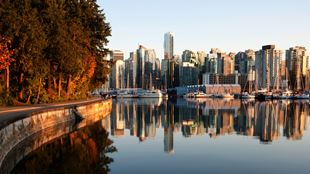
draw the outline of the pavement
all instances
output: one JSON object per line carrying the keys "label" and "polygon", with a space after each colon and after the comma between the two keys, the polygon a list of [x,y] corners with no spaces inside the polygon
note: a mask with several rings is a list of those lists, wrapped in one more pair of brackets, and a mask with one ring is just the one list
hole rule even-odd
{"label": "pavement", "polygon": [[17,120],[22,119],[26,117],[31,113],[40,111],[48,109],[53,109],[65,107],[72,107],[72,106],[84,104],[98,101],[102,101],[104,99],[95,97],[95,98],[86,99],[86,100],[73,101],[61,103],[54,104],[50,104],[30,105],[20,106],[4,107],[0,107],[0,129],[4,127],[4,126]]}

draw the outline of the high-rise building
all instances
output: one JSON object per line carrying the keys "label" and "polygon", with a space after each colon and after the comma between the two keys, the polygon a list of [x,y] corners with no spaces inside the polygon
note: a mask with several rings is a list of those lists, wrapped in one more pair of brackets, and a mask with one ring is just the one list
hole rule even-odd
{"label": "high-rise building", "polygon": [[183,86],[194,85],[198,85],[198,79],[199,71],[198,67],[196,67],[194,63],[186,62],[182,62],[181,68],[180,81],[180,85]]}
{"label": "high-rise building", "polygon": [[298,90],[302,90],[305,89],[305,83],[306,79],[307,71],[309,67],[308,62],[309,64],[309,57],[307,53],[307,51],[305,47],[295,46],[297,47],[293,47],[286,51],[286,64],[288,79],[288,84],[290,89]]}
{"label": "high-rise building", "polygon": [[234,55],[224,55],[222,58],[223,64],[222,62],[223,68],[222,67],[223,71],[224,76],[225,75],[229,75],[234,74],[235,70],[234,61],[234,57],[231,57]]}
{"label": "high-rise building", "polygon": [[132,88],[137,88],[137,82],[136,84],[137,76],[137,67],[138,69],[137,53],[135,52],[131,52],[130,55],[130,64],[129,69],[130,67],[129,74],[129,87]]}
{"label": "high-rise building", "polygon": [[247,50],[244,52],[240,52],[236,54],[235,61],[235,70],[236,70],[241,74],[245,75],[251,72],[251,70],[254,70],[255,66],[255,51],[253,50]]}
{"label": "high-rise building", "polygon": [[110,80],[110,88],[117,89],[124,88],[126,87],[125,80],[125,64],[123,60],[117,60],[113,66]]}
{"label": "high-rise building", "polygon": [[136,83],[137,81],[137,87],[140,88],[144,88],[144,89],[146,88],[145,79],[145,53],[147,49],[144,46],[140,45],[138,50],[137,51],[137,78]]}
{"label": "high-rise building", "polygon": [[150,89],[154,89],[154,84],[155,78],[154,76],[156,63],[155,65],[156,57],[156,55],[155,50],[151,49],[147,49],[145,52],[145,70],[144,74],[145,84],[145,88]]}
{"label": "high-rise building", "polygon": [[280,71],[282,55],[282,51],[275,48],[275,45],[267,45],[262,47],[262,49],[256,52],[255,64],[256,70],[256,84],[258,89],[276,90],[279,89],[280,85]]}
{"label": "high-rise building", "polygon": [[113,49],[112,54],[113,61],[122,60],[124,60],[124,55],[123,51],[119,50],[114,50]]}
{"label": "high-rise building", "polygon": [[174,54],[174,38],[172,33],[170,32],[166,33],[165,32],[164,39],[164,58],[167,59],[172,59]]}

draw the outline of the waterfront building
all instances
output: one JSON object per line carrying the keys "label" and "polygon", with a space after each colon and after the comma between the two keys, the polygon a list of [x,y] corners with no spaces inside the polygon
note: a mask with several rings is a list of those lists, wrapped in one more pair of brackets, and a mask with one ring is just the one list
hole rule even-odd
{"label": "waterfront building", "polygon": [[308,66],[309,61],[309,57],[307,53],[307,51],[305,47],[295,46],[297,47],[293,47],[286,51],[286,66],[288,73],[288,77],[289,83],[288,85],[290,89],[298,90],[302,90],[305,89],[307,71],[309,68],[309,64]]}
{"label": "waterfront building", "polygon": [[145,82],[145,89],[154,89],[155,73],[155,68],[156,54],[154,49],[147,49],[145,52],[145,69],[144,76]]}
{"label": "waterfront building", "polygon": [[234,55],[224,55],[222,58],[223,64],[222,62],[223,68],[222,66],[223,74],[224,75],[229,75],[234,74],[235,70],[234,59]]}
{"label": "waterfront building", "polygon": [[180,81],[180,86],[197,85],[198,85],[198,76],[199,70],[197,66],[194,65],[196,64],[189,62],[182,62],[181,68]]}
{"label": "waterfront building", "polygon": [[200,64],[200,65],[204,65],[205,64],[205,60],[207,56],[206,52],[202,51],[198,51],[197,54],[197,58]]}
{"label": "waterfront building", "polygon": [[110,78],[110,88],[115,89],[125,88],[126,87],[125,80],[125,64],[123,60],[117,60],[114,64],[112,70]]}
{"label": "waterfront building", "polygon": [[136,84],[137,76],[138,65],[137,56],[137,52],[130,52],[130,56],[129,61],[130,64],[129,69],[129,88],[137,88],[137,82]]}
{"label": "waterfront building", "polygon": [[164,39],[164,58],[167,59],[172,59],[174,54],[174,37],[172,33],[170,32],[166,33],[165,32]]}
{"label": "waterfront building", "polygon": [[112,58],[114,62],[118,60],[124,60],[124,52],[120,50],[113,50],[112,53]]}
{"label": "waterfront building", "polygon": [[168,88],[168,84],[170,80],[169,77],[169,73],[170,75],[169,71],[170,71],[169,67],[170,61],[169,59],[163,59],[161,63],[161,77],[162,85],[162,89],[166,89]]}
{"label": "waterfront building", "polygon": [[147,49],[147,48],[143,47],[145,46],[139,45],[139,47],[137,51],[137,78],[136,83],[137,81],[137,87],[140,88],[146,89],[145,76],[145,53]]}
{"label": "waterfront building", "polygon": [[236,70],[241,74],[247,74],[251,72],[251,70],[254,70],[255,66],[255,51],[250,49],[243,52],[238,52],[235,57],[235,70]]}
{"label": "waterfront building", "polygon": [[198,62],[197,54],[194,52],[190,50],[185,50],[184,52],[183,50],[182,57],[182,62],[188,62],[193,63],[198,65],[199,61]]}
{"label": "waterfront building", "polygon": [[262,47],[262,49],[256,52],[255,64],[256,70],[256,84],[258,89],[277,90],[279,89],[280,75],[280,71],[282,55],[282,51],[275,48],[275,45],[267,45]]}

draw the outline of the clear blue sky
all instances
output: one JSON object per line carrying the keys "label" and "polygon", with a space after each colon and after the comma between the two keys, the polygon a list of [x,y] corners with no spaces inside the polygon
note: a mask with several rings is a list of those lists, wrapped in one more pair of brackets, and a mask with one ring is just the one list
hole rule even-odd
{"label": "clear blue sky", "polygon": [[299,45],[305,46],[310,50],[310,0],[98,0],[99,5],[103,8],[106,14],[107,20],[111,24],[112,30],[112,36],[108,45],[109,49],[119,49],[125,51],[125,58],[129,58],[129,51],[136,50],[140,42],[148,48],[154,48],[159,59],[163,57],[163,43],[164,33],[169,31],[174,33],[175,41],[175,53],[181,55],[183,50],[188,49],[195,51],[201,50],[208,51],[213,47],[217,47],[226,52],[232,51],[235,52],[247,49],[258,49],[264,44],[276,44],[280,49],[284,50],[292,46]]}

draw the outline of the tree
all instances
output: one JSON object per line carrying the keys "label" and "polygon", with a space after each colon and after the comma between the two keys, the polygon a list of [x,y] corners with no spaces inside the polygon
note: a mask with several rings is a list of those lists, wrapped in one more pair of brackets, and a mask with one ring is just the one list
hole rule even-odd
{"label": "tree", "polygon": [[6,71],[6,78],[5,76],[6,81],[6,83],[5,81],[7,92],[9,89],[9,68],[10,64],[15,60],[12,58],[13,52],[14,54],[13,50],[10,50],[9,47],[10,41],[7,39],[1,36],[0,37],[0,72],[2,71]]}
{"label": "tree", "polygon": [[[2,0],[0,4],[0,34],[7,38],[11,39],[11,47],[15,51],[13,57],[15,60],[10,66],[12,75],[10,92],[19,102],[33,103],[85,97],[93,86],[105,83],[109,72],[110,62],[104,61],[104,57],[107,51],[105,47],[108,42],[107,37],[111,35],[111,29],[105,18],[103,11],[100,9],[95,0],[22,0],[18,1]],[[66,93],[63,89],[66,88]]]}

